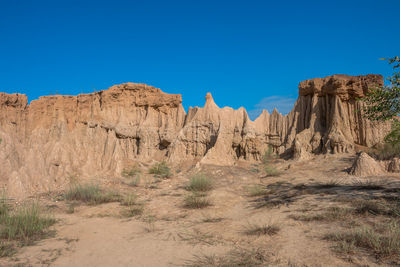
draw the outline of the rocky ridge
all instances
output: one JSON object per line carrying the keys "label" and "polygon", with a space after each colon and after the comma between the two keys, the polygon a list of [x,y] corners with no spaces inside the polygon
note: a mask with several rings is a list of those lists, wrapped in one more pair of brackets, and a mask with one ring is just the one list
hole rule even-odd
{"label": "rocky ridge", "polygon": [[363,96],[371,87],[384,84],[381,75],[349,76],[342,74],[302,81],[299,85],[299,96],[292,111],[284,116],[275,109],[270,115],[266,110],[254,121],[250,120],[244,107],[237,110],[227,107],[221,108],[216,105],[211,95],[207,93],[205,106],[189,108],[188,113],[183,109],[181,95],[165,94],[159,89],[144,84],[128,83],[112,86],[107,90],[75,96],[45,96],[33,101],[28,105],[26,95],[0,93],[0,173],[1,181],[11,194],[16,194],[50,190],[65,186],[74,176],[91,177],[106,175],[119,175],[124,168],[136,161],[166,160],[175,165],[183,161],[198,161],[205,164],[232,165],[239,160],[258,161],[269,146],[280,155],[304,160],[315,154],[352,152],[359,146],[369,147],[379,143],[390,129],[390,124],[369,122],[358,111],[363,107],[356,99]]}

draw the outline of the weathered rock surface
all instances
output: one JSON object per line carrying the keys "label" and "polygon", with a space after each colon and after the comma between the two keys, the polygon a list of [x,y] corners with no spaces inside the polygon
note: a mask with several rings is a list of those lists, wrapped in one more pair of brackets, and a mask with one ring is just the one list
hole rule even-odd
{"label": "weathered rock surface", "polygon": [[233,165],[238,159],[253,161],[259,160],[264,151],[270,146],[279,154],[300,159],[305,159],[316,153],[340,153],[353,151],[355,146],[372,146],[381,141],[390,128],[389,124],[372,123],[364,118],[356,111],[361,109],[361,104],[355,98],[363,96],[370,87],[383,84],[383,77],[378,75],[352,76],[335,75],[306,81],[299,83],[299,97],[293,109],[288,115],[284,116],[275,110],[270,114],[265,111],[254,121],[250,120],[245,109],[219,108],[209,93],[204,107],[189,108],[187,115],[181,104],[181,96],[164,93],[159,89],[143,84],[127,83],[115,86],[103,91],[75,96],[46,96],[27,104],[27,99],[25,95],[0,93],[0,178],[11,194],[28,194],[32,192],[50,190],[65,186],[71,176],[93,177],[104,175],[119,175],[123,168],[134,161],[159,160],[167,160],[173,163],[189,160],[195,160],[205,163],[225,165]]}

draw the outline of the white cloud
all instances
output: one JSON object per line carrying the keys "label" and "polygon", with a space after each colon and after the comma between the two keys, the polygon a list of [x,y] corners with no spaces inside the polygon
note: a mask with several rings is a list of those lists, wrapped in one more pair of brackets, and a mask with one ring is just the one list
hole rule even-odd
{"label": "white cloud", "polygon": [[261,114],[263,109],[267,110],[270,114],[272,112],[275,107],[280,113],[285,114],[289,113],[293,108],[295,103],[296,99],[290,96],[270,96],[262,99],[261,99],[259,103],[255,105],[253,109],[248,112],[250,119],[254,120],[255,119]]}

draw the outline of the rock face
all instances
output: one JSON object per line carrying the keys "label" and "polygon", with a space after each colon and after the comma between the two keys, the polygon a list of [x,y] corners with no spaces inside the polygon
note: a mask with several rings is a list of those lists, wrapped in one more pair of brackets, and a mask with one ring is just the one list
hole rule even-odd
{"label": "rock face", "polygon": [[189,108],[187,115],[181,104],[181,96],[164,93],[159,89],[143,84],[127,83],[115,86],[103,91],[75,96],[46,96],[27,104],[26,95],[0,93],[0,180],[11,194],[24,194],[61,188],[74,176],[94,177],[104,175],[119,175],[124,167],[135,161],[158,160],[167,160],[174,164],[182,161],[193,160],[211,164],[232,165],[239,159],[253,161],[259,160],[264,151],[270,146],[279,154],[304,159],[315,153],[338,153],[354,151],[355,146],[372,146],[381,141],[390,129],[390,125],[373,123],[365,119],[356,111],[361,109],[361,104],[355,98],[364,96],[368,89],[384,83],[381,75],[352,76],[335,75],[306,81],[299,83],[299,97],[293,109],[288,115],[284,116],[275,110],[270,114],[265,111],[254,121],[250,120],[244,107],[237,110],[228,107],[218,108],[211,95],[207,93],[205,107]]}

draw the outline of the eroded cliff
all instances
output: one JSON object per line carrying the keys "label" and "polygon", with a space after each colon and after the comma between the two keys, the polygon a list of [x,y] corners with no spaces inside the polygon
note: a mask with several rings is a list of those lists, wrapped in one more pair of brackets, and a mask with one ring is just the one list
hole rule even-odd
{"label": "eroded cliff", "polygon": [[28,194],[32,192],[51,190],[64,187],[73,176],[94,177],[104,175],[119,175],[123,168],[136,161],[167,160],[174,164],[184,161],[192,160],[210,164],[231,165],[240,160],[258,161],[269,145],[279,154],[304,159],[315,153],[332,153],[351,152],[358,146],[372,146],[381,141],[391,127],[386,123],[372,123],[361,116],[362,104],[355,99],[361,97],[372,87],[383,84],[383,78],[379,75],[351,76],[334,75],[304,81],[299,84],[299,97],[292,111],[285,116],[275,110],[270,114],[265,111],[254,121],[250,120],[245,109],[219,108],[208,93],[204,107],[189,108],[187,115],[181,104],[181,96],[164,93],[159,89],[143,84],[127,83],[113,86],[103,91],[75,96],[45,96],[28,104],[25,95],[0,93],[0,173],[1,181],[11,194]]}

